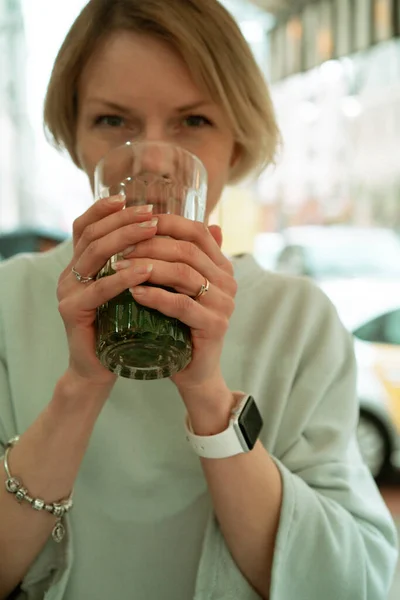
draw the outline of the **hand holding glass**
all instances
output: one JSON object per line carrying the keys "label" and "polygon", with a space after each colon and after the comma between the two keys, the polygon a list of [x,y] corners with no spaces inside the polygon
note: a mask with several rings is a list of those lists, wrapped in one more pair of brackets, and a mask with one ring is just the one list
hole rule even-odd
{"label": "hand holding glass", "polygon": [[[173,214],[197,221],[204,222],[207,199],[207,172],[199,159],[182,148],[162,143],[129,142],[110,151],[98,164],[95,174],[95,194],[98,199],[119,194],[126,195],[126,208],[150,204],[154,205],[153,214]],[[178,320],[138,304],[127,289],[125,292],[100,307],[97,314],[97,336],[96,353],[103,365],[120,376],[134,379],[149,380],[170,377],[185,368],[191,362],[192,348],[190,329]],[[119,257],[113,256],[97,276],[102,277],[114,275],[113,265]]]}

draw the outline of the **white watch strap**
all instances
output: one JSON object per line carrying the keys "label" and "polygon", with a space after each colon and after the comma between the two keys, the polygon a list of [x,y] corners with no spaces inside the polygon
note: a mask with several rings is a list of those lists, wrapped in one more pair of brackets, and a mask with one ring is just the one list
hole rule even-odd
{"label": "white watch strap", "polygon": [[240,408],[233,412],[231,421],[229,427],[222,433],[212,436],[199,436],[194,433],[191,427],[188,415],[186,418],[186,437],[188,442],[196,453],[203,458],[216,459],[228,458],[249,451],[239,429],[235,423],[236,417],[240,414],[242,405],[247,400],[248,396],[244,394],[240,394]]}

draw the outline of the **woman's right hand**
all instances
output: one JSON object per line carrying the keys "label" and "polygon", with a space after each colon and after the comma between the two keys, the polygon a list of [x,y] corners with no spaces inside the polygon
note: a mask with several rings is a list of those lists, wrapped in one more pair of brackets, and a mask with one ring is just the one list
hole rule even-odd
{"label": "woman's right hand", "polygon": [[72,267],[84,277],[94,277],[104,266],[111,257],[133,247],[138,243],[152,238],[156,234],[157,224],[153,219],[151,206],[124,209],[125,203],[123,197],[112,197],[97,201],[79,218],[75,221],[73,229],[73,240],[74,252],[72,260],[60,276],[57,291],[59,310],[65,326],[69,346],[70,358],[69,370],[80,379],[98,386],[109,386],[115,383],[117,377],[101,364],[96,355],[95,349],[96,341],[95,324],[97,308],[124,291],[141,284],[150,278],[151,271],[149,261],[142,259],[137,261],[136,268],[121,271],[109,276],[87,283],[78,282],[72,271]]}

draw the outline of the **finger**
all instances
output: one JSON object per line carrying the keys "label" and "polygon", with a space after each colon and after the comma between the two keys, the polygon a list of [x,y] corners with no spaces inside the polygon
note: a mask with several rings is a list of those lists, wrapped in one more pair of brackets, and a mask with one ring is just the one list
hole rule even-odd
{"label": "finger", "polygon": [[[187,264],[181,263],[170,263],[162,261],[152,260],[153,268],[150,279],[150,282],[155,285],[162,286],[170,288],[174,288],[177,292],[193,296],[196,296],[198,292],[205,280],[203,276]],[[143,260],[125,260],[119,262],[114,265],[114,269],[118,272],[127,269],[133,270],[138,265],[142,264]]]}
{"label": "finger", "polygon": [[137,223],[128,225],[110,233],[103,238],[95,240],[88,245],[78,259],[74,266],[75,270],[85,277],[94,277],[100,271],[112,256],[122,253],[126,248],[137,244],[155,235],[157,230],[157,219],[152,219],[141,223]]}
{"label": "finger", "polygon": [[126,200],[124,196],[113,196],[108,198],[96,201],[86,212],[74,221],[73,228],[73,237],[74,247],[79,240],[85,228],[98,221],[110,215],[120,211],[125,207]]}
{"label": "finger", "polygon": [[216,242],[219,248],[221,249],[223,244],[223,236],[221,227],[216,225],[213,225],[209,226],[209,231]]}
{"label": "finger", "polygon": [[149,280],[152,268],[151,264],[142,265],[137,269],[140,273],[133,270],[121,272],[114,275],[103,277],[96,281],[88,285],[80,284],[82,293],[68,294],[60,301],[60,311],[63,315],[73,319],[79,311],[92,311],[124,292],[128,289],[142,284]]}
{"label": "finger", "polygon": [[165,315],[179,320],[187,325],[191,328],[194,335],[201,336],[205,338],[214,339],[219,339],[226,334],[229,324],[229,318],[223,314],[211,310],[184,294],[176,294],[166,291],[161,288],[145,286],[137,286],[130,291],[137,302],[149,308],[157,310]]}
{"label": "finger", "polygon": [[86,226],[75,246],[75,260],[80,257],[83,252],[88,245],[96,240],[103,238],[108,234],[125,226],[132,224],[143,222],[150,219],[153,207],[152,205],[143,205],[145,206],[130,207],[116,213],[107,216],[96,222],[93,222]]}
{"label": "finger", "polygon": [[202,251],[197,245],[191,242],[181,241],[170,238],[162,238],[159,236],[154,236],[153,238],[137,245],[134,250],[126,255],[126,259],[149,258],[174,263],[183,263],[191,267],[214,285],[234,297],[237,291],[237,286],[236,282],[232,276],[224,270],[218,267],[207,254]]}
{"label": "finger", "polygon": [[[181,294],[185,294],[194,298],[198,295],[202,287],[205,283],[205,279],[202,275],[185,263],[170,263],[162,261],[152,260],[153,268],[149,280],[149,282],[157,286],[161,286],[174,289]],[[234,302],[232,297],[215,286],[210,285],[208,292],[202,296],[200,301],[203,305],[213,309],[213,310],[222,312],[230,317],[234,309]],[[145,265],[147,261],[139,260],[125,260],[117,263],[114,268],[119,272],[125,269],[133,269],[141,264]]]}
{"label": "finger", "polygon": [[189,241],[195,244],[205,252],[217,266],[231,273],[234,271],[230,260],[224,255],[207,227],[203,223],[195,222],[180,216],[172,215],[158,215],[159,219],[158,235],[163,236],[169,236],[177,240]]}

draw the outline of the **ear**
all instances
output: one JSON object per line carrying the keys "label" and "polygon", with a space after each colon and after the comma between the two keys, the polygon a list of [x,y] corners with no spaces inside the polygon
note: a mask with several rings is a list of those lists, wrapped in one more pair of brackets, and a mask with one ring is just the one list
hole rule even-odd
{"label": "ear", "polygon": [[217,225],[210,225],[208,229],[214,239],[220,248],[222,247],[223,240],[223,236],[221,228]]}
{"label": "ear", "polygon": [[230,168],[233,169],[237,164],[241,157],[242,153],[242,147],[236,142],[235,141],[234,147],[232,153],[230,164]]}

